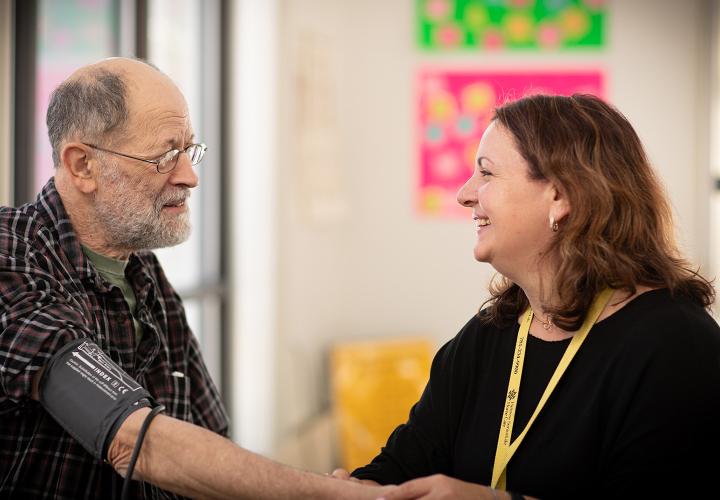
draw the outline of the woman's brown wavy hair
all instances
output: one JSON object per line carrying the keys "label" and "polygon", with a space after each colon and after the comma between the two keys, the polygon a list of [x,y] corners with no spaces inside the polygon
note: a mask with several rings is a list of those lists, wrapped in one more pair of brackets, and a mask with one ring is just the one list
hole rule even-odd
{"label": "woman's brown wavy hair", "polygon": [[[639,285],[669,289],[673,295],[686,297],[706,308],[714,301],[714,289],[681,255],[675,242],[671,209],[663,189],[650,164],[638,135],[625,117],[613,107],[594,96],[577,94],[570,97],[539,95],[523,98],[496,109],[494,119],[512,133],[519,151],[528,163],[531,179],[551,181],[567,198],[572,210],[560,223],[558,231],[546,255],[558,256],[559,267],[554,274],[559,299],[558,303],[542,305],[560,328],[573,332],[579,328],[595,295],[607,286],[634,293]],[[491,298],[483,304],[486,319],[497,324],[514,323],[529,304],[523,291],[507,278],[501,276],[490,287]]]}

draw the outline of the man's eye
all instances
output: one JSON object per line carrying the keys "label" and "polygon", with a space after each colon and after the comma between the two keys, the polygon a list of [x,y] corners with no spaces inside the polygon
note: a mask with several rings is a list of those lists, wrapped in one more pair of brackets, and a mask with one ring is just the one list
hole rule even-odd
{"label": "man's eye", "polygon": [[173,159],[178,153],[178,150],[172,150],[168,152],[162,157],[163,162],[164,161],[169,161]]}

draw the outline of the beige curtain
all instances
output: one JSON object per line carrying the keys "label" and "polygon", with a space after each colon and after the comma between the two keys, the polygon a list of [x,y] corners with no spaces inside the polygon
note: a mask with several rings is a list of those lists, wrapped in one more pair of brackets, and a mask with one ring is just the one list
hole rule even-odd
{"label": "beige curtain", "polygon": [[12,179],[11,175],[12,155],[12,135],[11,131],[12,121],[12,105],[11,96],[12,74],[11,44],[12,36],[12,2],[0,0],[0,205],[10,205],[12,201]]}

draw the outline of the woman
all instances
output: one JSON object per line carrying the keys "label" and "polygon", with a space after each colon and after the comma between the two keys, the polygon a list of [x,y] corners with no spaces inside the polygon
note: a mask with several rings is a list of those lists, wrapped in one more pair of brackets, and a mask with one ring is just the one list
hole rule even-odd
{"label": "woman", "polygon": [[[591,95],[566,97],[535,95],[500,107],[480,142],[474,174],[458,192],[458,202],[471,210],[478,234],[473,253],[478,261],[490,263],[501,275],[483,309],[435,356],[429,383],[406,423],[397,428],[373,463],[352,472],[354,478],[385,484],[406,483],[384,496],[387,500],[403,498],[613,498],[710,489],[718,461],[720,409],[720,329],[706,311],[715,298],[713,288],[680,256],[674,241],[670,207],[632,126],[617,110]],[[339,469],[335,477],[348,477]]]}

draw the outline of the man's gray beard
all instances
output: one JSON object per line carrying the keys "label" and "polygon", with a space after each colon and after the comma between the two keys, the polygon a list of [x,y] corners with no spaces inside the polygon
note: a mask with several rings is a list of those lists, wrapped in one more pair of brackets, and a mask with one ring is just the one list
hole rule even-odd
{"label": "man's gray beard", "polygon": [[102,183],[102,187],[95,199],[95,214],[99,225],[103,228],[106,241],[109,246],[119,250],[131,251],[147,250],[173,246],[186,241],[190,235],[191,229],[188,210],[176,215],[167,215],[162,212],[163,206],[170,202],[189,198],[190,193],[187,188],[167,188],[158,195],[147,193],[141,180],[135,183],[112,164],[105,164],[98,180]]}

